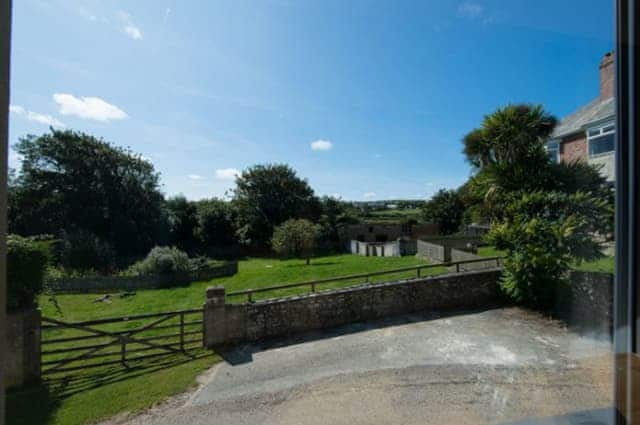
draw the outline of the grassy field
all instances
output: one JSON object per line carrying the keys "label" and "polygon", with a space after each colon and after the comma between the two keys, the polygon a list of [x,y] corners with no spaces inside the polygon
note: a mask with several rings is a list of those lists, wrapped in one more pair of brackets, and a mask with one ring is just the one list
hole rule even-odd
{"label": "grassy field", "polygon": [[[54,375],[41,385],[9,391],[8,396],[8,423],[12,425],[22,424],[77,425],[94,422],[125,411],[134,412],[142,410],[170,396],[184,391],[194,384],[196,376],[220,360],[215,353],[198,348],[190,351],[192,358],[178,354],[131,362],[128,370],[118,365],[103,366],[85,371]],[[212,284],[225,286],[228,292],[251,288],[258,288],[280,284],[421,265],[426,264],[424,260],[414,257],[367,257],[346,255],[315,258],[308,267],[303,260],[251,259],[240,261],[238,275],[169,289],[140,291],[124,298],[114,293],[108,303],[96,301],[98,294],[57,295],[58,310],[47,296],[41,296],[40,301],[43,316],[66,321],[80,321],[128,315],[180,310],[202,307],[206,288]],[[261,297],[266,298],[308,292],[308,288],[296,288],[267,293]],[[43,331],[43,339],[76,336],[75,331]],[[374,282],[415,276],[415,272],[405,272],[373,278]],[[320,290],[362,283],[362,279],[319,286]],[[424,269],[422,275],[444,272],[443,268]],[[126,322],[125,328],[141,326],[136,321]],[[244,297],[230,301],[245,302]],[[64,344],[54,348],[66,348]]]}
{"label": "grassy field", "polygon": [[[614,273],[615,267],[615,257],[604,257],[597,260],[572,265],[572,269],[582,271],[597,272]],[[478,250],[478,255],[485,256],[502,256],[507,254],[503,251],[498,250],[491,246],[481,247]]]}
{"label": "grassy field", "polygon": [[368,212],[363,218],[368,221],[375,222],[401,222],[405,220],[412,219],[417,220],[418,222],[422,221],[422,210],[418,208],[412,209],[389,209],[373,211]]}

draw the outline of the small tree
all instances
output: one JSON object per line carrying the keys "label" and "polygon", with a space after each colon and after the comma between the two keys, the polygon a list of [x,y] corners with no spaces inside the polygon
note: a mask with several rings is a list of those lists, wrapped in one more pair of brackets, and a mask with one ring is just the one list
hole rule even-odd
{"label": "small tree", "polygon": [[318,226],[308,220],[302,219],[289,219],[275,229],[272,239],[272,248],[279,254],[286,257],[306,258],[306,264],[310,265],[310,258],[314,252],[319,231]]}
{"label": "small tree", "polygon": [[546,309],[551,308],[560,290],[567,285],[567,271],[572,261],[591,260],[602,256],[598,242],[594,239],[593,235],[607,230],[612,212],[611,208],[606,199],[601,199],[590,194],[580,192],[572,194],[539,191],[534,193],[515,194],[511,195],[504,214],[504,220],[494,225],[486,238],[498,248],[509,252],[504,264],[504,272],[501,282],[503,291],[515,301]]}
{"label": "small tree", "polygon": [[446,235],[452,234],[459,230],[462,220],[465,208],[463,203],[456,190],[449,190],[441,189],[423,206],[423,216],[425,220],[434,223],[438,225],[441,234]]}

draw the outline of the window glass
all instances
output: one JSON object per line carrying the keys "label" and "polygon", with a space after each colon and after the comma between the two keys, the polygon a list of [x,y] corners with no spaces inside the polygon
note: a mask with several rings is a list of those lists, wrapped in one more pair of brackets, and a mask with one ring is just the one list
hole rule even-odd
{"label": "window glass", "polygon": [[589,144],[589,155],[591,156],[605,153],[609,152],[613,152],[615,148],[614,142],[615,134],[608,134],[596,138],[590,139]]}

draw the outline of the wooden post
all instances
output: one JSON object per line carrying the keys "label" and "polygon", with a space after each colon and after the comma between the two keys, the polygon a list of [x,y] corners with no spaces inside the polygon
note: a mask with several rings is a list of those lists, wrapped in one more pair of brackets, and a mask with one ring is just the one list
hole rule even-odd
{"label": "wooden post", "polygon": [[121,362],[124,367],[126,367],[126,336],[122,336],[120,337],[121,347]]}
{"label": "wooden post", "polygon": [[456,272],[459,273],[460,271],[459,263],[456,263]]}
{"label": "wooden post", "polygon": [[420,278],[421,276],[421,268],[419,267],[416,269],[417,273],[417,277]]}
{"label": "wooden post", "polygon": [[248,302],[251,303],[253,302],[252,296],[252,293],[250,289],[248,293],[247,292]]}
{"label": "wooden post", "polygon": [[184,352],[184,312],[181,312],[180,315],[180,350]]}
{"label": "wooden post", "polygon": [[316,291],[316,284],[317,283],[313,282],[311,284],[311,290],[314,294]]}

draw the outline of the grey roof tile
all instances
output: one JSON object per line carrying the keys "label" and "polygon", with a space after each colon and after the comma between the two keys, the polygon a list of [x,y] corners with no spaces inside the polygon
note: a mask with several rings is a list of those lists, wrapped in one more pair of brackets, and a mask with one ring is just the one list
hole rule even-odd
{"label": "grey roof tile", "polygon": [[582,130],[590,124],[609,118],[613,117],[615,113],[615,103],[613,98],[602,100],[597,98],[563,119],[556,127],[552,135],[553,138],[562,137]]}

